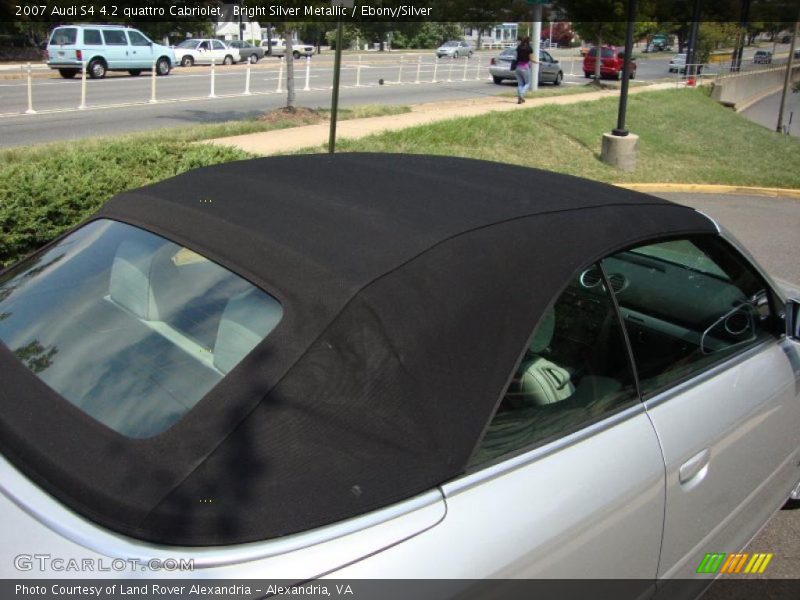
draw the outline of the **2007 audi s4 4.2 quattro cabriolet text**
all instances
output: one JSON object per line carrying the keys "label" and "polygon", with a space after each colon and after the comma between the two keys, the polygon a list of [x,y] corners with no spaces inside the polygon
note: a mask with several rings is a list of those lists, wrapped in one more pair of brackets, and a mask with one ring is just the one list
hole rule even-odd
{"label": "2007 audi s4 4.2 quattro cabriolet text", "polygon": [[502,164],[430,156],[343,154],[256,159],[201,169],[116,196],[86,222],[0,274],[0,521],[4,535],[0,572],[9,579],[44,575],[12,567],[19,552],[85,558],[192,559],[194,578],[440,578],[572,577],[659,580],[715,577],[695,572],[707,552],[739,552],[777,509],[800,494],[800,362],[797,290],[776,284],[723,229],[698,211],[643,194],[564,175]]}

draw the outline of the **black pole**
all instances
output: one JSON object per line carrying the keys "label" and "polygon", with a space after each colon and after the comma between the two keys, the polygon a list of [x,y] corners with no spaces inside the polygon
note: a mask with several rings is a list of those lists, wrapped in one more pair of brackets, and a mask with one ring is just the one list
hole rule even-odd
{"label": "black pole", "polygon": [[699,25],[701,0],[695,0],[693,11],[691,28],[690,31],[689,44],[686,55],[685,71],[688,76],[689,65],[694,65],[699,33]]}
{"label": "black pole", "polygon": [[[633,41],[636,11],[635,0],[628,0],[627,15],[627,25],[625,45],[625,51],[623,63],[623,72],[618,113],[617,127],[611,131],[614,136],[627,136],[629,133],[625,126],[628,94],[631,56],[633,51]],[[598,48],[598,55],[600,51]]]}
{"label": "black pole", "polygon": [[272,30],[272,24],[268,22],[267,35],[267,49],[266,54],[270,56],[272,56],[272,42],[271,44],[272,38],[271,34]]}
{"label": "black pole", "polygon": [[328,151],[331,155],[335,152],[338,105],[341,58],[342,32],[342,22],[340,18],[337,23],[335,58],[333,77],[333,83],[331,107],[331,115]]}

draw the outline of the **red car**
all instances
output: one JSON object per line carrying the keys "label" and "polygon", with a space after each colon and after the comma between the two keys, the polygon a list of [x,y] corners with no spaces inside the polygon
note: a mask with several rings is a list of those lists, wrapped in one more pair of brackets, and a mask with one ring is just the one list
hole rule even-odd
{"label": "red car", "polygon": [[[624,60],[624,52],[618,51],[616,47],[610,46],[605,46],[601,48],[601,55],[600,76],[607,78],[621,79],[622,75]],[[596,60],[598,47],[592,47],[583,59],[583,69],[585,77],[589,78],[593,76],[595,72]],[[630,65],[630,78],[634,80],[637,67],[635,59],[631,58]]]}

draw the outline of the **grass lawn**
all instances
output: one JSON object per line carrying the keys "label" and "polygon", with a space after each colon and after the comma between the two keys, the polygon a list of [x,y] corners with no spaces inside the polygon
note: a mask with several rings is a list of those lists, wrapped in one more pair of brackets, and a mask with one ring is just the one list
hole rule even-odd
{"label": "grass lawn", "polygon": [[[0,266],[14,261],[44,244],[97,210],[104,202],[117,193],[158,181],[197,167],[248,158],[249,154],[235,149],[192,143],[202,139],[272,130],[318,122],[328,118],[328,110],[313,111],[303,110],[294,118],[271,112],[267,120],[249,120],[133,134],[111,138],[101,138],[11,149],[0,151]],[[340,119],[376,116],[406,112],[410,108],[399,106],[363,106],[341,111]]]}
{"label": "grass lawn", "polygon": [[339,140],[336,147],[341,151],[425,153],[471,157],[541,168],[609,182],[676,182],[800,188],[800,140],[771,132],[711,100],[704,89],[682,89],[652,92],[631,96],[628,104],[627,127],[640,136],[637,169],[624,174],[599,161],[602,134],[616,126],[618,100],[614,98],[562,106],[550,105],[442,122],[400,131],[383,133],[357,140]]}

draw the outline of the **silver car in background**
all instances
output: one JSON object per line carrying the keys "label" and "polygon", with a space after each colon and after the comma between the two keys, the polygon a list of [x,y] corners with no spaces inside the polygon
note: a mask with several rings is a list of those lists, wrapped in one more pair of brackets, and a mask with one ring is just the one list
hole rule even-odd
{"label": "silver car in background", "polygon": [[453,40],[443,43],[436,51],[437,58],[442,58],[446,57],[453,58],[457,58],[465,56],[470,58],[473,54],[473,50],[469,43],[462,41]]}
{"label": "silver car in background", "polygon": [[[507,80],[512,80],[516,81],[516,73],[510,69],[511,62],[516,59],[516,48],[509,48],[500,53],[499,55],[491,59],[489,70],[492,78],[495,84],[501,84]],[[563,72],[558,60],[553,58],[548,51],[540,50],[539,78],[539,83],[549,83],[557,86],[561,84],[563,80]]]}

